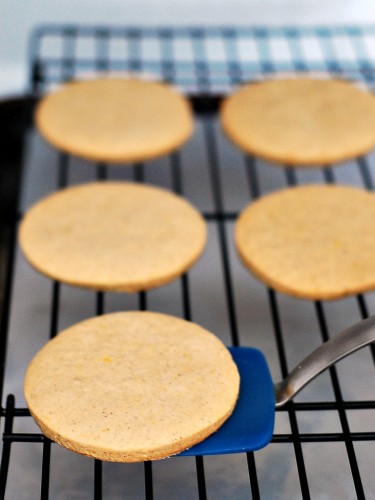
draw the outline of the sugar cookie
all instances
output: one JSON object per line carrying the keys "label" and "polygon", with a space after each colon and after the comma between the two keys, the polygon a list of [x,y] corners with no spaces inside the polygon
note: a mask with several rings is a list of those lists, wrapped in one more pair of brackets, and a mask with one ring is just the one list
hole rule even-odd
{"label": "sugar cookie", "polygon": [[21,223],[19,237],[21,248],[29,262],[38,270],[51,278],[73,285],[106,291],[133,292],[160,286],[178,277],[197,261],[205,247],[206,239],[206,225],[200,213],[185,199],[164,189],[143,184],[120,182],[96,182],[68,188],[57,192],[40,201],[26,213]]}
{"label": "sugar cookie", "polygon": [[24,388],[26,400],[31,413],[45,435],[70,450],[106,461],[131,462],[160,459],[178,453],[202,440],[219,428],[231,413],[237,401],[239,390],[239,374],[228,350],[217,337],[194,323],[162,314],[138,311],[108,314],[87,320],[69,328],[47,343],[31,361],[26,374]]}
{"label": "sugar cookie", "polygon": [[235,231],[235,242],[240,256],[247,267],[260,279],[275,289],[285,293],[309,299],[335,299],[351,294],[364,292],[375,288],[375,233],[374,229],[375,213],[375,194],[355,187],[335,185],[308,185],[290,188],[271,193],[250,204],[242,213],[236,222]]}
{"label": "sugar cookie", "polygon": [[134,162],[146,160],[166,154],[178,148],[191,136],[193,129],[192,113],[188,101],[171,87],[164,83],[147,81],[135,78],[101,78],[99,79],[68,83],[58,90],[44,97],[37,107],[35,117],[36,124],[43,137],[57,148],[69,153],[94,161],[113,162]]}
{"label": "sugar cookie", "polygon": [[304,166],[328,164],[353,158],[366,153],[375,146],[375,97],[346,81],[308,78],[270,80],[258,83],[246,84],[224,101],[221,111],[221,124],[226,134],[235,144],[246,152],[276,163]]}

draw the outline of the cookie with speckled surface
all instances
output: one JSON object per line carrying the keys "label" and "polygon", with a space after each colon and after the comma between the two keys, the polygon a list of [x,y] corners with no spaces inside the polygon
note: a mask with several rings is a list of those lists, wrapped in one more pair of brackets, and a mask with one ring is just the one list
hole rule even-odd
{"label": "cookie with speckled surface", "polygon": [[284,189],[264,196],[246,207],[238,218],[235,228],[235,243],[244,264],[263,282],[281,292],[308,299],[334,299],[375,289],[375,233],[374,229],[375,213],[375,193],[352,187],[336,185],[308,185]]}
{"label": "cookie with speckled surface", "polygon": [[164,189],[144,184],[108,181],[78,185],[56,192],[40,201],[27,211],[20,225],[19,238],[21,248],[29,263],[40,272],[51,278],[71,285],[103,291],[134,292],[163,285],[177,278],[193,265],[203,252],[206,242],[206,224],[199,211],[184,198]]}
{"label": "cookie with speckled surface", "polygon": [[58,90],[44,97],[37,106],[35,117],[36,126],[44,138],[57,148],[68,153],[91,160],[113,163],[122,162],[138,162],[164,155],[182,146],[190,137],[193,131],[193,118],[189,103],[185,97],[167,84],[143,80],[136,78],[101,78],[97,79],[67,83]]}
{"label": "cookie with speckled surface", "polygon": [[247,84],[241,87],[225,100],[221,109],[220,118],[223,129],[229,138],[240,148],[248,153],[279,164],[302,166],[318,166],[350,159],[369,152],[375,145],[375,97],[370,93],[362,90],[346,81],[310,78],[286,78]]}
{"label": "cookie with speckled surface", "polygon": [[202,440],[219,428],[230,415],[237,401],[239,390],[239,374],[228,350],[217,337],[196,324],[174,317],[152,312],[119,312],[92,318],[69,328],[47,343],[32,360],[27,370],[24,387],[26,400],[31,413],[45,435],[61,445],[76,452],[107,461],[130,462],[160,459],[178,453]]}

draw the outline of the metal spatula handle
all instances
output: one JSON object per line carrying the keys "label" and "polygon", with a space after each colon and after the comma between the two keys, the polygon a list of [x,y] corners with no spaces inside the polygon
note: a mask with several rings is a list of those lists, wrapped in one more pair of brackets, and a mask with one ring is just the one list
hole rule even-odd
{"label": "metal spatula handle", "polygon": [[295,396],[301,389],[318,375],[335,363],[341,359],[361,348],[375,341],[375,315],[346,329],[323,344],[306,357],[284,380],[275,385],[275,406],[280,407]]}

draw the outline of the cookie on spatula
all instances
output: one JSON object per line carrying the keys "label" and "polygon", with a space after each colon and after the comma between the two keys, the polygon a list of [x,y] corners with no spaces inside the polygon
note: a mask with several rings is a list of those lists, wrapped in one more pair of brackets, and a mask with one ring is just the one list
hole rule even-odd
{"label": "cookie on spatula", "polygon": [[45,435],[61,445],[76,452],[107,461],[130,462],[160,459],[180,452],[201,441],[218,429],[233,411],[239,392],[239,376],[237,368],[228,350],[216,336],[196,324],[175,317],[157,313],[136,311],[109,314],[86,320],[63,331],[40,350],[31,362],[26,373],[24,388],[26,400],[31,413]]}

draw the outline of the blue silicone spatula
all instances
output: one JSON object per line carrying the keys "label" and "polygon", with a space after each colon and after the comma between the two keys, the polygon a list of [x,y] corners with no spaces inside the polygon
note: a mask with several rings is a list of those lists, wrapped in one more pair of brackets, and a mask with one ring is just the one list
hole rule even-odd
{"label": "blue silicone spatula", "polygon": [[229,349],[238,367],[241,379],[239,398],[233,413],[225,423],[216,432],[200,443],[179,454],[183,456],[210,455],[255,451],[267,445],[272,438],[274,426],[275,408],[282,406],[296,395],[304,386],[329,367],[341,359],[361,348],[375,341],[375,315],[346,329],[323,344],[306,357],[284,380],[274,385],[270,373],[265,357],[259,350],[247,347],[237,347]]}

